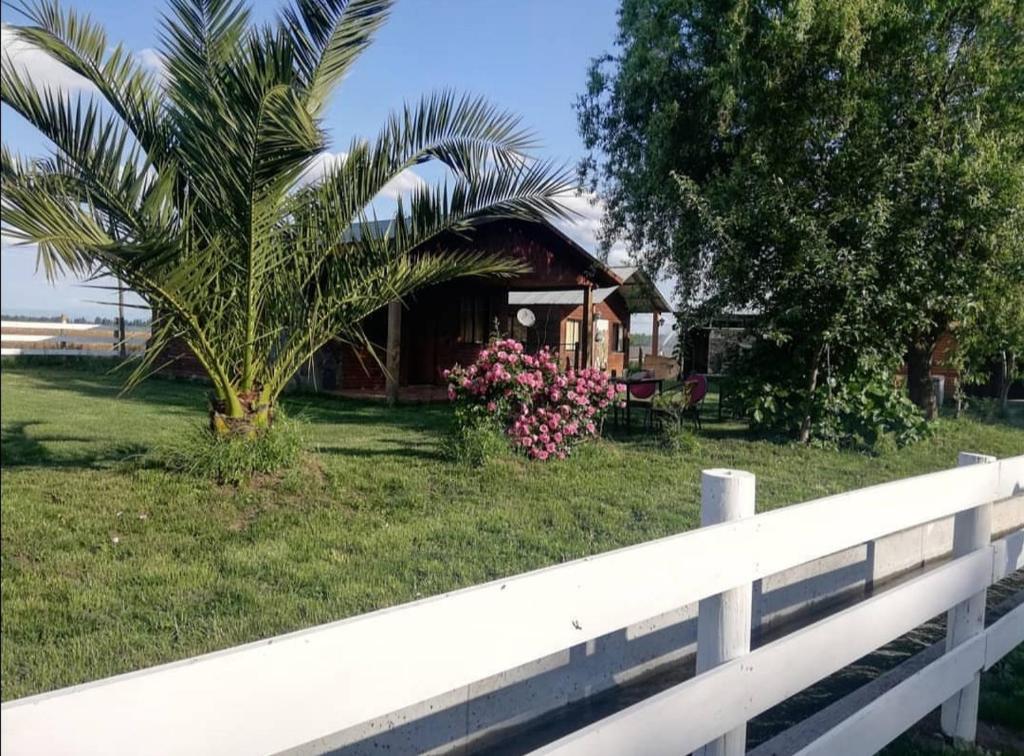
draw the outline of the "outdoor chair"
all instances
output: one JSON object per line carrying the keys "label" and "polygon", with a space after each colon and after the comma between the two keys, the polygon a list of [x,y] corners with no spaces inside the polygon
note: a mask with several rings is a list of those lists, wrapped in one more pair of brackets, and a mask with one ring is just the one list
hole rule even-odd
{"label": "outdoor chair", "polygon": [[[644,428],[651,427],[653,420],[653,400],[659,386],[654,382],[648,383],[630,384],[628,380],[643,379],[654,379],[655,375],[649,370],[632,371],[626,378],[626,390],[628,394],[629,412],[638,411],[644,414]],[[618,426],[620,409],[616,405],[615,412],[615,421]],[[627,421],[631,422],[631,414],[626,414]]]}
{"label": "outdoor chair", "polygon": [[707,392],[708,385],[706,376],[702,374],[694,374],[684,380],[682,384],[689,386],[688,395],[688,400],[683,411],[683,416],[689,416],[693,421],[696,429],[702,429],[700,415],[700,411]]}

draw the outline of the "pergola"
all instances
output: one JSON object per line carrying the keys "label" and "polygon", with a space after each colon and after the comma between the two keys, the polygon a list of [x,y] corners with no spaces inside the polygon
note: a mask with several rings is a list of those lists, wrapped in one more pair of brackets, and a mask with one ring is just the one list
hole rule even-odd
{"label": "pergola", "polygon": [[[651,278],[641,268],[630,266],[612,267],[613,272],[622,280],[622,284],[618,287],[618,291],[625,301],[631,314],[652,313],[651,354],[657,356],[659,352],[659,330],[661,314],[672,311],[671,306],[662,295]],[[625,352],[629,355],[629,333],[627,329],[626,335]]]}
{"label": "pergola", "polygon": [[[615,293],[620,297],[630,315],[651,313],[653,318],[651,355],[658,355],[659,327],[662,313],[670,311],[671,307],[648,276],[636,267],[618,267],[609,269],[618,282],[609,286],[584,286],[579,288],[539,289],[517,289],[509,292],[508,302],[510,306],[564,307],[580,307],[582,318],[578,358],[580,366],[592,366],[594,350],[594,332],[595,308]],[[628,362],[630,330],[627,325],[623,330],[623,351]]]}

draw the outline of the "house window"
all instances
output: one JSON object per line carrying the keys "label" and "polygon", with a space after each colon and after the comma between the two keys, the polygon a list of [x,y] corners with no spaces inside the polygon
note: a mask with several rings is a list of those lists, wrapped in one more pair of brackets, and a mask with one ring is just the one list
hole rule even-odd
{"label": "house window", "polygon": [[566,321],[565,336],[565,343],[568,348],[577,349],[580,342],[581,328],[581,320],[569,319]]}
{"label": "house window", "polygon": [[460,342],[465,343],[484,343],[487,338],[488,303],[486,297],[477,295],[463,298],[460,303]]}

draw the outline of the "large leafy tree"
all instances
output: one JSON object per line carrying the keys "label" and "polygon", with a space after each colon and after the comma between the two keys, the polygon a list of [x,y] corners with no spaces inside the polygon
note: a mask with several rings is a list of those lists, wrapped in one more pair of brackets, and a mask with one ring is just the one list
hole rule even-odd
{"label": "large leafy tree", "polygon": [[[563,170],[528,157],[535,141],[514,116],[480,100],[442,92],[408,105],[390,117],[374,139],[354,141],[318,183],[302,180],[328,144],[322,120],[329,98],[389,15],[390,0],[297,0],[271,24],[255,25],[239,0],[172,0],[161,27],[161,74],[146,68],[123,46],[111,46],[101,28],[82,15],[46,0],[20,8],[27,21],[14,32],[93,84],[95,96],[75,98],[40,86],[4,55],[1,98],[54,144],[51,157],[29,160],[3,149],[3,233],[38,246],[39,260],[49,275],[110,271],[149,301],[155,315],[152,345],[131,380],[142,379],[171,339],[183,339],[207,371],[214,389],[210,423],[218,432],[248,432],[269,425],[276,399],[303,363],[331,338],[365,342],[360,323],[371,312],[418,289],[459,276],[509,275],[518,267],[506,258],[446,250],[440,241],[492,217],[536,217],[564,214],[558,197],[569,187]],[[373,218],[373,199],[401,172],[430,160],[445,166],[445,180],[417,188],[401,201],[391,224],[353,224]]]}
{"label": "large leafy tree", "polygon": [[[1004,246],[1019,205],[1020,130],[1021,32],[1019,3],[844,0],[751,3],[702,0],[623,0],[617,54],[595,60],[578,108],[581,131],[591,151],[582,165],[583,177],[608,200],[605,239],[625,238],[645,264],[677,275],[683,311],[699,302],[702,310],[753,309],[760,313],[765,359],[758,367],[765,390],[790,402],[789,428],[806,440],[837,382],[891,374],[910,346],[923,340],[930,361],[934,333],[955,322],[996,250]],[[930,384],[911,361],[913,395],[925,406]]]}
{"label": "large leafy tree", "polygon": [[1024,380],[1024,254],[1006,255],[999,258],[988,279],[979,287],[974,304],[957,329],[957,351],[956,358],[963,379],[970,383],[989,383],[994,375],[995,388],[1002,413],[1008,413],[1010,389],[1015,381]]}
{"label": "large leafy tree", "polygon": [[930,418],[937,412],[929,372],[939,336],[970,320],[987,294],[1000,289],[997,278],[1020,276],[1024,251],[1024,66],[1024,4],[999,0],[962,0],[958,2],[914,2],[886,14],[872,33],[873,41],[860,68],[865,113],[858,125],[858,139],[868,144],[877,163],[886,167],[883,193],[891,209],[891,219],[880,246],[885,251],[884,286],[900,307],[891,316],[906,348],[910,395]]}

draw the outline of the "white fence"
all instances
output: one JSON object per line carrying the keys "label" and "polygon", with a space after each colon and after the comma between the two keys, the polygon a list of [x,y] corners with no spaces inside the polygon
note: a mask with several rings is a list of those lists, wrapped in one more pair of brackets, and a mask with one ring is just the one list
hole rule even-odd
{"label": "white fence", "polygon": [[[117,326],[64,322],[2,320],[0,324],[0,356],[62,356],[117,357],[121,355],[121,341]],[[124,342],[125,354],[135,354],[143,352],[150,335],[150,328],[126,327]]]}
{"label": "white fence", "polygon": [[[544,754],[686,754],[709,743],[708,752],[735,752],[743,747],[742,730],[749,719],[947,610],[952,610],[946,654],[817,737],[802,753],[841,754],[872,753],[944,701],[944,725],[949,732],[972,737],[978,675],[1024,639],[1024,607],[1018,607],[985,630],[983,622],[985,588],[1024,566],[1024,529],[990,543],[991,502],[1024,494],[1024,456],[1000,461],[962,454],[961,467],[743,517],[753,495],[753,477],[721,470],[705,472],[705,511],[730,520],[682,534],[217,653],[4,704],[1,715],[5,754],[256,753],[319,753],[344,749],[359,734],[354,752],[372,751],[378,721],[386,729],[402,720],[397,713],[426,701],[448,701],[455,707],[500,687],[503,673],[699,600],[698,675],[540,749]],[[749,626],[737,613],[748,612],[751,582],[873,540],[956,515],[952,560],[749,652]],[[443,747],[443,738],[406,746],[407,753]]]}

